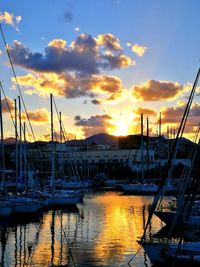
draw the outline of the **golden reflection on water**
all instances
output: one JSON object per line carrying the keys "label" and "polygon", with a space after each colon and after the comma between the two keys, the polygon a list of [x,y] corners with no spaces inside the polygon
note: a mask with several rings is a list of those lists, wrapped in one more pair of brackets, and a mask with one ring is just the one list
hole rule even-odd
{"label": "golden reflection on water", "polygon": [[43,218],[43,220],[41,232],[39,239],[40,239],[38,244],[33,253],[29,266],[58,266],[62,264],[67,264],[68,261],[67,254],[68,249],[63,239],[63,234],[61,231],[61,219],[58,214],[54,211],[51,212],[46,214]]}
{"label": "golden reflection on water", "polygon": [[[143,235],[144,227],[147,216],[147,211],[148,205],[152,201],[139,196],[118,196],[111,194],[107,194],[96,199],[97,203],[101,203],[104,208],[104,223],[101,231],[95,243],[94,249],[96,257],[105,259],[109,260],[113,255],[118,255],[120,261],[124,261],[126,255],[138,250],[140,246],[136,241]],[[154,227],[159,228],[160,224],[159,220],[155,220]]]}
{"label": "golden reflection on water", "polygon": [[[154,198],[141,196],[123,196],[118,193],[108,192],[100,195],[91,195],[85,197],[83,205],[79,207],[79,213],[75,213],[60,211],[50,211],[43,213],[40,221],[36,223],[29,223],[25,225],[18,225],[6,230],[7,234],[0,231],[0,237],[4,234],[8,236],[6,246],[6,251],[5,255],[10,267],[28,266],[33,267],[60,266],[67,266],[71,260],[68,245],[69,241],[77,266],[98,266],[125,266],[128,259],[139,249],[138,238],[142,236],[145,223],[147,219],[148,212],[148,208]],[[160,220],[154,216],[152,225],[146,234],[150,235],[162,227]],[[1,238],[1,242],[0,253],[3,249],[3,243]],[[140,255],[139,261],[144,260],[144,257]],[[136,265],[140,267],[145,265]]]}

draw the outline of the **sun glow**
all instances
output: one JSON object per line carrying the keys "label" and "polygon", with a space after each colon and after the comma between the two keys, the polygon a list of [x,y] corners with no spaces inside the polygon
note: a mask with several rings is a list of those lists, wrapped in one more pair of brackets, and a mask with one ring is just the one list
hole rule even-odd
{"label": "sun glow", "polygon": [[118,136],[125,136],[129,134],[128,129],[129,129],[129,125],[125,119],[125,117],[124,119],[121,115],[118,120],[119,121],[115,121],[116,129],[112,134]]}

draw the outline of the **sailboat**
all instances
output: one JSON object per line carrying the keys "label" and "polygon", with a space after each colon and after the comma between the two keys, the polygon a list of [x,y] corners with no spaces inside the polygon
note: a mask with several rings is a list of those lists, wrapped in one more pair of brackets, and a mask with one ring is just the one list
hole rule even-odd
{"label": "sailboat", "polygon": [[1,88],[2,86],[0,82],[0,122],[1,140],[1,145],[2,165],[1,175],[2,179],[1,184],[1,191],[2,195],[0,197],[0,217],[7,217],[11,215],[12,209],[12,205],[8,199],[7,201],[6,194],[6,188],[5,171],[5,166],[4,149],[3,131],[3,126],[2,111],[2,107],[1,92]]}
{"label": "sailboat", "polygon": [[49,188],[45,188],[48,190],[44,191],[44,197],[45,195],[48,199],[48,204],[51,206],[61,205],[62,206],[75,206],[76,208],[76,204],[78,204],[80,199],[80,195],[75,192],[71,190],[56,190],[55,187],[55,167],[54,152],[55,154],[54,145],[54,140],[53,121],[53,97],[51,93],[50,96],[51,116],[51,180]]}
{"label": "sailboat", "polygon": [[[21,101],[20,97],[18,97],[19,103],[19,131],[20,151],[20,159],[19,166],[20,164],[19,173],[19,177],[18,174],[18,161],[17,152],[18,150],[16,149],[16,159],[17,157],[16,164],[16,190],[19,190],[19,194],[15,194],[14,196],[10,197],[10,202],[12,203],[13,207],[13,214],[17,215],[18,214],[32,214],[37,212],[39,208],[38,201],[26,196],[25,194],[22,194],[22,190],[26,189],[26,178],[23,184],[23,178],[26,174],[26,169],[25,167],[27,163],[24,155],[24,167],[25,171],[23,173],[23,154],[24,152],[22,146],[22,132],[21,111]],[[17,148],[18,131],[17,130],[17,108],[15,105],[15,124],[16,144],[16,148]],[[15,100],[15,104],[16,106],[16,102]],[[23,130],[25,131],[25,127]],[[25,133],[24,134],[25,137]]]}
{"label": "sailboat", "polygon": [[[150,209],[149,215],[142,238],[138,243],[141,244],[150,259],[152,263],[157,263],[162,264],[167,261],[169,266],[174,266],[175,262],[183,264],[180,266],[188,266],[189,263],[192,263],[192,266],[199,266],[200,262],[200,242],[185,242],[182,235],[179,241],[174,243],[170,240],[170,236],[172,231],[176,224],[176,220],[178,219],[179,215],[182,216],[186,206],[191,207],[191,206],[195,199],[195,194],[189,193],[186,197],[185,195],[186,191],[182,193],[179,204],[180,204],[181,208],[177,209],[176,214],[169,233],[166,242],[160,242],[156,240],[145,240],[146,232],[148,227],[156,208],[158,203],[162,198],[164,194],[164,187],[167,182],[167,179],[163,179],[162,183],[159,187]],[[168,163],[169,170],[168,179],[170,179],[172,170],[172,163],[177,151],[178,139],[180,135],[182,136],[186,123],[187,119],[192,103],[194,95],[198,82],[200,74],[200,67],[199,69],[196,78],[187,103],[175,141],[172,148]],[[193,178],[192,185],[195,193],[196,182]],[[191,172],[191,167],[187,174],[186,178],[187,180]],[[185,219],[186,223],[190,216],[187,216]]]}

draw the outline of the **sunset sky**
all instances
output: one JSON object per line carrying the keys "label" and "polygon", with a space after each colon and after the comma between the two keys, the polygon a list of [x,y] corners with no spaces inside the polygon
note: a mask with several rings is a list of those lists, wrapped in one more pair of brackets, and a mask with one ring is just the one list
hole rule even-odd
{"label": "sunset sky", "polygon": [[[0,7],[0,20],[24,100],[37,139],[48,139],[50,132],[50,107],[49,94],[53,93],[59,111],[61,111],[65,128],[70,137],[83,138],[90,135],[104,132],[116,135],[137,134],[140,129],[139,122],[140,114],[144,112],[144,125],[148,115],[152,135],[156,135],[158,114],[162,113],[162,130],[165,135],[167,127],[177,128],[184,110],[185,105],[198,69],[200,65],[200,36],[199,32],[200,18],[200,1],[196,0],[80,0],[36,0],[32,1],[22,0],[18,1],[6,0],[1,0]],[[19,94],[7,56],[2,37],[0,35],[0,67],[1,79],[11,111],[14,109],[14,100]],[[192,107],[186,131],[187,137],[192,138],[200,117],[200,89],[198,88]],[[3,99],[4,131],[6,136],[14,136],[14,129]],[[55,114],[55,131],[58,131],[58,121]]]}

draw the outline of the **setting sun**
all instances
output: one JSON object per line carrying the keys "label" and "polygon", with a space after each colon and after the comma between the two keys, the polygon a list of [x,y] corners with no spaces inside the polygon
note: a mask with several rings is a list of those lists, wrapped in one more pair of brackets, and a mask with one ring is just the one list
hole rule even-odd
{"label": "setting sun", "polygon": [[118,119],[118,120],[113,123],[116,125],[116,129],[115,130],[112,134],[118,136],[125,136],[129,134],[128,130],[129,128],[129,124],[125,116],[123,115],[127,115],[125,114],[122,115],[124,116],[120,115]]}

